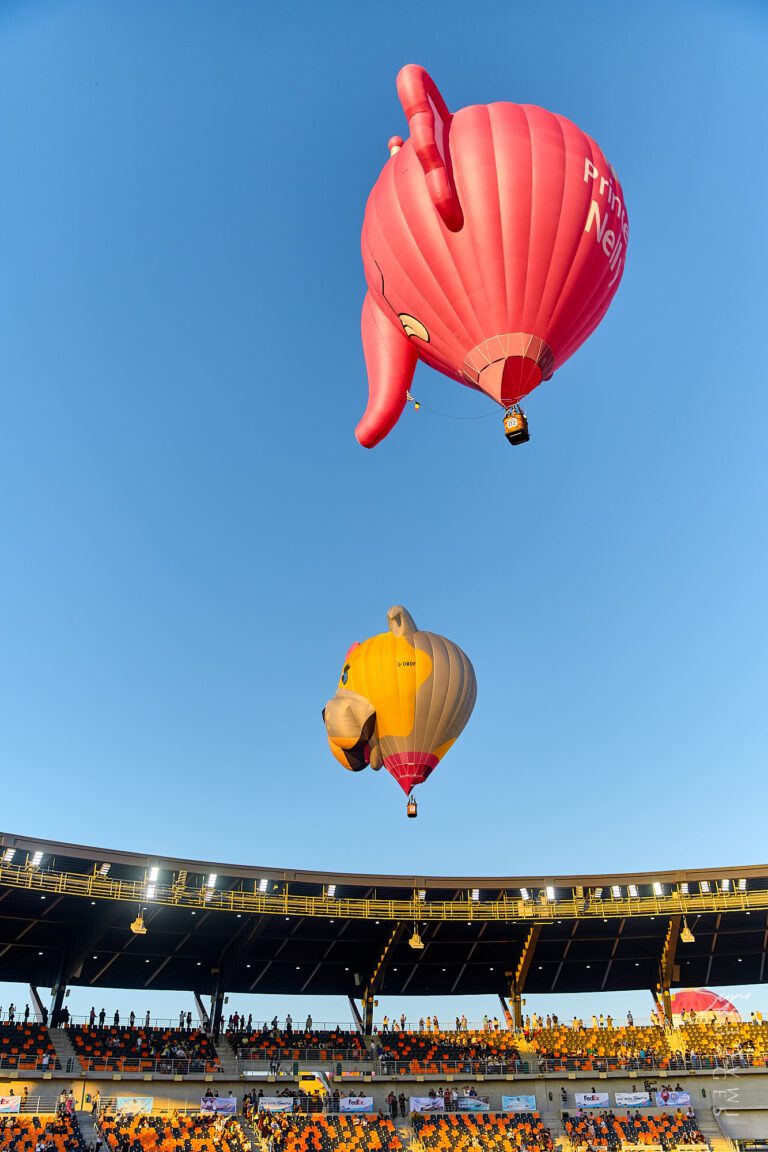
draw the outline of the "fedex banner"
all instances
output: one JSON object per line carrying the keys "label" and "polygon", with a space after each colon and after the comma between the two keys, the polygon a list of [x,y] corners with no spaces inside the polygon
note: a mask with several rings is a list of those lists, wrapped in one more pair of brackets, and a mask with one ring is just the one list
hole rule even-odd
{"label": "fedex banner", "polygon": [[205,1097],[201,1098],[201,1111],[204,1113],[215,1113],[229,1115],[235,1115],[237,1111],[237,1098],[233,1096],[231,1097]]}
{"label": "fedex banner", "polygon": [[0,1113],[20,1113],[21,1097],[14,1096],[8,1097],[4,1096],[0,1096]]}
{"label": "fedex banner", "polygon": [[342,1113],[370,1113],[374,1111],[373,1104],[373,1098],[365,1096],[353,1096],[339,1099],[339,1111]]}
{"label": "fedex banner", "polygon": [[519,1112],[536,1111],[536,1099],[535,1095],[528,1095],[508,1096],[504,1095],[502,1098],[502,1110],[505,1112]]}
{"label": "fedex banner", "polygon": [[575,1102],[577,1107],[588,1108],[605,1108],[609,1107],[609,1094],[600,1092],[587,1094],[581,1093],[575,1093]]}
{"label": "fedex banner", "polygon": [[146,1113],[151,1113],[153,1105],[153,1098],[149,1097],[116,1097],[116,1111],[129,1114]]}
{"label": "fedex banner", "polygon": [[444,1111],[444,1101],[440,1096],[433,1097],[410,1097],[409,1100],[411,1113],[416,1113],[436,1111]]}
{"label": "fedex banner", "polygon": [[657,1106],[664,1107],[670,1105],[678,1106],[691,1104],[690,1094],[682,1091],[671,1091],[664,1090],[655,1092]]}
{"label": "fedex banner", "polygon": [[622,1093],[618,1092],[614,1095],[617,1107],[626,1107],[630,1108],[635,1107],[649,1106],[651,1102],[649,1092]]}
{"label": "fedex banner", "polygon": [[277,1113],[278,1112],[293,1112],[294,1108],[294,1101],[292,1097],[268,1097],[264,1096],[259,1098],[258,1103],[258,1110],[261,1111]]}
{"label": "fedex banner", "polygon": [[478,1097],[464,1096],[456,1097],[456,1107],[458,1112],[483,1112],[490,1111],[490,1106],[489,1102]]}

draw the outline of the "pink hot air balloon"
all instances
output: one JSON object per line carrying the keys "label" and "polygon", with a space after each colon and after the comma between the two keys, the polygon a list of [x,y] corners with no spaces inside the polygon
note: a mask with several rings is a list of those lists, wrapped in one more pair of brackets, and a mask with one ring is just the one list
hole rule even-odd
{"label": "pink hot air balloon", "polygon": [[671,1008],[673,1016],[680,1016],[683,1012],[701,1014],[708,1018],[713,1014],[719,1018],[739,1021],[741,1016],[733,1003],[713,991],[699,988],[679,991],[671,997]]}
{"label": "pink hot air balloon", "polygon": [[622,187],[599,147],[568,119],[537,107],[507,103],[469,106],[451,115],[431,77],[420,67],[408,64],[397,77],[398,92],[409,123],[410,139],[390,141],[391,156],[369,196],[362,233],[362,252],[368,290],[363,307],[362,334],[371,397],[355,433],[362,446],[373,447],[393,428],[405,405],[417,360],[511,408],[564,363],[600,323],[616,291],[624,269],[629,234]]}

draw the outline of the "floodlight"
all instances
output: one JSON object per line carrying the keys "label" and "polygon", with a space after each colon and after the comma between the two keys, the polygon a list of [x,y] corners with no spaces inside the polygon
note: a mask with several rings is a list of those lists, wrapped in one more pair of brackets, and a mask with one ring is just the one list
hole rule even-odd
{"label": "floodlight", "polygon": [[695,936],[689,927],[685,918],[683,920],[683,925],[680,934],[680,941],[687,944],[695,942]]}

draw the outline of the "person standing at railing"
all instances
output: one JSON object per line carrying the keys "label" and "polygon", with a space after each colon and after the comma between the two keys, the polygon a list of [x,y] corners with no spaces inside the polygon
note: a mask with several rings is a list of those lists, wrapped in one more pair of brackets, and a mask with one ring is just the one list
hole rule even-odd
{"label": "person standing at railing", "polygon": [[151,1025],[151,1021],[150,1010],[147,1010],[145,1017],[145,1028],[149,1028]]}

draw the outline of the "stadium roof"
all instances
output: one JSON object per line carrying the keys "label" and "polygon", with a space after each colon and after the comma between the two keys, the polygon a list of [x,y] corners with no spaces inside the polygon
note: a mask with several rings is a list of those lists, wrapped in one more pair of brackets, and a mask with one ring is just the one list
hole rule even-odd
{"label": "stadium roof", "polygon": [[[765,980],[768,945],[768,866],[617,875],[510,877],[383,876],[299,871],[184,860],[59,843],[0,833],[0,979],[49,987],[59,983],[104,987],[193,990],[203,996],[215,991],[360,996],[367,985],[381,995],[507,994],[523,963],[525,993],[575,993],[656,987],[662,965],[672,984],[686,986],[758,983]],[[129,924],[143,909],[147,935],[133,935]],[[408,941],[417,924],[424,950],[414,951]],[[679,933],[686,922],[696,939],[685,944]]]}

